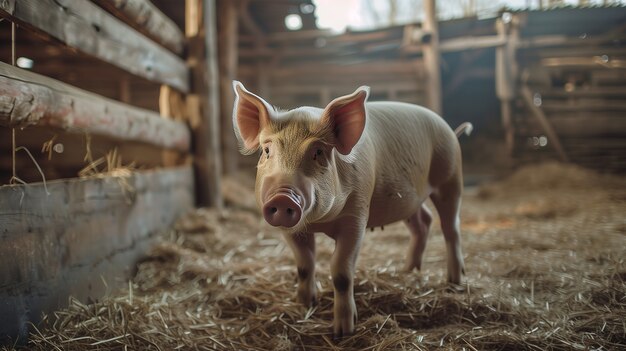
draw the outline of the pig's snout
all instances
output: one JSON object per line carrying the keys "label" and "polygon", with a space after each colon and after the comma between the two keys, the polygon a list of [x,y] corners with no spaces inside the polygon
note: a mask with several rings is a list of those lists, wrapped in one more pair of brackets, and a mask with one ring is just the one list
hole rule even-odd
{"label": "pig's snout", "polygon": [[263,207],[263,214],[266,221],[272,226],[281,227],[279,226],[290,228],[298,224],[302,215],[302,204],[301,197],[288,189],[281,190],[269,198],[265,203]]}

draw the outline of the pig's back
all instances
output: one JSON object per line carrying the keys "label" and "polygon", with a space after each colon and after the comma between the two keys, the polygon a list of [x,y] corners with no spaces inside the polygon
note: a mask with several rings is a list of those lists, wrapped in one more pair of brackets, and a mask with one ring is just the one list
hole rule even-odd
{"label": "pig's back", "polygon": [[416,105],[398,102],[373,102],[366,105],[367,112],[366,131],[376,149],[379,156],[398,155],[414,155],[418,152],[420,157],[413,157],[411,159],[424,158],[423,162],[430,161],[424,154],[432,153],[434,149],[438,149],[447,148],[451,146],[458,145],[455,134],[444,119],[429,109]]}
{"label": "pig's back", "polygon": [[368,141],[363,147],[372,149],[365,151],[373,157],[371,165],[375,167],[375,185],[372,195],[372,225],[396,221],[396,215],[406,219],[404,211],[415,211],[429,194],[432,188],[438,186],[434,182],[445,181],[455,169],[448,169],[453,163],[441,160],[460,157],[460,150],[454,133],[442,117],[423,107],[406,103],[388,102],[375,102],[366,104],[367,114],[365,133]]}

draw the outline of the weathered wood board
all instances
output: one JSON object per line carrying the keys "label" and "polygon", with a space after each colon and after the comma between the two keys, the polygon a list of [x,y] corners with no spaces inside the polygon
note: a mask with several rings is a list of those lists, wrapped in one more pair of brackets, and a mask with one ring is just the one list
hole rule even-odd
{"label": "weathered wood board", "polygon": [[33,124],[56,127],[71,131],[104,135],[124,140],[145,142],[186,152],[190,147],[190,132],[184,123],[163,118],[157,113],[139,108],[102,97],[74,87],[56,80],[43,76],[0,62],[0,126],[15,127],[25,127]]}
{"label": "weathered wood board", "polygon": [[121,68],[129,72],[151,80],[170,85],[186,93],[189,87],[188,76],[188,70],[183,60],[164,48],[139,33],[124,23],[89,1],[85,0],[6,0],[0,2],[0,15],[45,35],[53,37],[67,45]]}
{"label": "weathered wood board", "polygon": [[120,18],[125,18],[129,20],[131,26],[137,28],[177,54],[182,55],[185,43],[185,38],[183,33],[174,22],[149,0],[98,0],[95,2],[102,7],[107,9]]}
{"label": "weathered wood board", "polygon": [[0,287],[0,339],[7,337],[26,337],[30,329],[29,322],[38,323],[43,312],[50,312],[67,304],[69,295],[82,301],[101,298],[107,290],[104,280],[110,289],[126,284],[136,262],[156,235],[167,230],[178,216],[192,208],[194,201],[194,188],[191,166],[177,168],[140,172],[128,177],[104,177],[53,181],[47,184],[48,195],[43,183],[0,187]]}

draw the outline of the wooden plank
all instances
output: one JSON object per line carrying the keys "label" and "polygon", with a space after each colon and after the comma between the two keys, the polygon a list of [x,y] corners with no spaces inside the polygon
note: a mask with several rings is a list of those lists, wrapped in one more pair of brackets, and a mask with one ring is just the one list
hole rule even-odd
{"label": "wooden plank", "polygon": [[156,40],[161,44],[180,56],[183,53],[185,38],[183,33],[173,21],[148,0],[95,0],[99,5],[120,17],[128,19],[127,23]]}
{"label": "wooden plank", "polygon": [[314,30],[304,30],[284,32],[277,32],[267,35],[267,40],[270,42],[287,42],[294,41],[296,42],[304,40],[314,40],[321,37],[327,37],[332,35],[332,31],[328,30],[323,30],[318,29]]}
{"label": "wooden plank", "polygon": [[[35,126],[23,130],[15,128],[16,140],[17,144],[28,149],[45,175],[47,180],[78,177],[80,171],[84,169],[93,161],[103,158],[114,151],[123,166],[132,165],[131,167],[137,169],[151,169],[166,166],[163,159],[163,149],[148,144],[129,141],[121,141],[102,136],[71,133],[51,127],[39,127]],[[0,155],[5,155],[0,157],[0,179],[6,183],[12,175],[11,138],[11,130],[7,128],[0,128]],[[26,152],[18,151],[15,156],[17,176],[28,183],[42,181],[41,175],[33,162]],[[62,152],[40,152],[44,144],[52,140],[55,145],[62,146]],[[97,170],[106,170],[109,164],[105,161],[97,166]],[[189,154],[171,150],[167,150],[183,158]],[[176,165],[182,165],[188,162],[182,161]],[[87,153],[91,157],[86,159]]]}
{"label": "wooden plank", "polygon": [[[327,83],[321,82],[318,83],[309,81],[309,84],[292,84],[292,83],[276,85],[272,90],[273,93],[277,95],[287,95],[301,93],[319,93],[324,89],[328,89],[331,97],[338,94],[347,94],[355,90],[358,86],[356,81],[346,81],[344,80],[340,83],[331,85]],[[370,85],[372,93],[381,93],[392,89],[397,91],[425,92],[425,86],[419,84],[416,80],[407,79],[402,81],[398,80],[391,82],[376,82]],[[326,103],[330,102],[329,99]]]}
{"label": "wooden plank", "polygon": [[569,111],[622,111],[626,111],[626,101],[618,99],[604,99],[600,97],[595,99],[576,99],[561,101],[550,100],[542,102],[542,108],[548,111],[556,111],[560,112]]}
{"label": "wooden plank", "polygon": [[[581,138],[588,137],[622,137],[626,136],[626,119],[621,115],[610,116],[602,113],[594,114],[580,112],[578,113],[568,114],[562,113],[557,115],[549,114],[548,118],[554,129],[563,139],[570,137],[577,137]],[[544,132],[539,123],[530,123],[532,120],[523,119],[524,124],[517,127],[517,135],[536,136]]]}
{"label": "wooden plank", "polygon": [[117,66],[129,72],[151,80],[170,85],[184,92],[188,91],[188,71],[184,61],[164,48],[143,36],[99,7],[87,0],[5,0],[0,2],[0,16],[5,17],[20,24],[61,41],[65,44],[104,61]]}
{"label": "wooden plank", "polygon": [[47,190],[42,183],[0,187],[0,302],[0,337],[26,337],[32,328],[29,322],[38,323],[43,312],[49,313],[67,304],[68,297],[72,296],[85,303],[90,299],[100,299],[107,290],[126,285],[138,260],[157,236],[171,226],[178,216],[193,208],[193,182],[191,166],[178,168],[140,172],[127,176],[114,176],[53,181],[47,183]]}
{"label": "wooden plank", "polygon": [[442,114],[441,83],[440,56],[438,26],[436,10],[436,0],[425,0],[423,4],[425,15],[423,25],[423,30],[431,35],[429,42],[423,45],[423,56],[424,64],[428,86],[427,106],[436,113]]}
{"label": "wooden plank", "polygon": [[353,76],[368,75],[379,75],[386,76],[394,74],[411,74],[420,76],[423,72],[421,65],[421,60],[382,60],[370,63],[349,65],[329,64],[301,64],[288,66],[276,67],[272,73],[272,77],[277,78],[295,78],[299,77],[316,76],[355,75]]}
{"label": "wooden plank", "polygon": [[468,36],[451,39],[446,40],[441,42],[440,49],[442,53],[455,52],[459,51],[472,50],[496,47],[502,46],[506,43],[501,37],[496,35],[497,36]]}
{"label": "wooden plank", "polygon": [[550,57],[541,59],[540,62],[542,66],[553,68],[557,67],[578,68],[591,69],[600,67],[610,69],[622,69],[626,68],[626,61],[622,58],[611,58],[610,61],[607,55],[593,55],[595,56],[573,57]]}
{"label": "wooden plank", "polygon": [[542,96],[545,97],[572,98],[570,97],[581,98],[595,97],[600,98],[600,97],[609,98],[619,98],[626,99],[626,85],[624,86],[608,86],[604,87],[592,86],[575,87],[571,90],[567,90],[563,87],[559,87],[541,88],[539,91]]}
{"label": "wooden plank", "polygon": [[22,128],[29,125],[52,126],[71,131],[84,132],[108,136],[123,140],[139,141],[177,150],[186,151],[190,149],[190,132],[184,124],[161,118],[159,114],[128,105],[96,95],[55,80],[0,62],[0,126]]}
{"label": "wooden plank", "polygon": [[[505,40],[498,36],[463,36],[465,37],[451,38],[453,39],[441,40],[439,48],[441,53],[446,53],[470,50],[475,50],[498,47],[505,45]],[[418,45],[410,45],[403,48],[403,51],[407,53],[419,53],[424,51],[424,44]]]}

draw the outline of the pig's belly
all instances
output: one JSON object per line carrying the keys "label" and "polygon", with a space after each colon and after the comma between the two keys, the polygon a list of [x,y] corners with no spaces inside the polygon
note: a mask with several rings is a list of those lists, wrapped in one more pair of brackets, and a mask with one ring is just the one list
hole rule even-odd
{"label": "pig's belly", "polygon": [[430,193],[429,187],[415,187],[411,185],[399,186],[396,184],[387,184],[376,187],[371,200],[367,227],[376,227],[385,225],[407,219],[412,215],[417,212]]}

